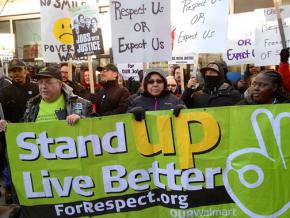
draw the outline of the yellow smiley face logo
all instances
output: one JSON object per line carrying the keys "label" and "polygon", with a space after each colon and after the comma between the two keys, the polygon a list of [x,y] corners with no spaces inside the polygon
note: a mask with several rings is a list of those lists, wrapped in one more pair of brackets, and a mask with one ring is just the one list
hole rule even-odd
{"label": "yellow smiley face logo", "polygon": [[53,33],[55,37],[60,43],[67,44],[73,44],[73,37],[71,23],[71,19],[69,18],[63,18],[56,20],[56,21],[53,28]]}

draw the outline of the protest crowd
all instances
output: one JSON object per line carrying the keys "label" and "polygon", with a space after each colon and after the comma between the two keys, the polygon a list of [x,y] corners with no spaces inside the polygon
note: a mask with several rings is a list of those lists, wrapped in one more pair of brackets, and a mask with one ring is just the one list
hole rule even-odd
{"label": "protest crowd", "polygon": [[[83,78],[79,81],[68,81],[68,74],[67,63],[49,65],[40,69],[38,73],[31,76],[26,65],[22,60],[14,59],[9,62],[9,77],[5,77],[2,70],[1,74],[3,82],[0,90],[1,114],[0,126],[1,136],[1,172],[4,179],[5,197],[6,204],[17,204],[17,197],[13,188],[6,155],[5,131],[7,123],[34,122],[47,122],[55,120],[66,120],[69,125],[74,125],[81,119],[86,118],[128,113],[132,113],[136,121],[141,121],[146,118],[146,111],[173,110],[174,116],[179,116],[181,110],[188,108],[198,108],[240,105],[271,104],[288,103],[290,86],[289,66],[288,62],[289,54],[289,49],[281,49],[281,66],[277,66],[278,70],[262,70],[252,65],[248,67],[244,78],[234,83],[227,79],[226,66],[219,60],[209,63],[204,67],[200,69],[201,76],[199,81],[196,77],[191,77],[188,81],[184,81],[186,86],[183,92],[178,84],[177,79],[169,73],[157,68],[148,69],[144,72],[139,72],[140,78],[136,83],[139,89],[133,93],[130,89],[133,80],[119,83],[118,78],[122,76],[115,65],[111,63],[97,68],[100,72],[98,82],[94,73],[94,94],[88,88],[89,81],[86,77],[84,72],[88,72],[88,68],[82,69]],[[20,214],[18,206],[12,215],[16,217]],[[77,72],[73,65],[73,74]]]}
{"label": "protest crowd", "polygon": [[[204,109],[216,107],[255,105],[288,104],[290,100],[290,68],[289,64],[290,48],[285,47],[279,50],[279,65],[263,66],[247,63],[244,72],[239,73],[238,79],[230,76],[230,66],[220,57],[196,67],[196,72],[185,73],[184,64],[166,64],[167,68],[145,66],[135,72],[133,76],[126,77],[116,60],[123,60],[123,56],[150,56],[145,51],[151,44],[143,40],[136,44],[125,42],[125,37],[119,37],[119,54],[104,65],[97,63],[92,64],[90,56],[104,54],[102,30],[96,17],[90,15],[88,8],[81,12],[75,10],[70,24],[73,37],[69,45],[74,44],[77,58],[88,58],[73,62],[68,59],[60,61],[44,61],[41,66],[31,66],[25,59],[14,57],[9,59],[6,64],[7,69],[0,63],[0,180],[2,185],[0,193],[6,204],[0,206],[0,217],[9,211],[9,218],[17,218],[24,217],[22,207],[14,186],[7,151],[7,130],[10,124],[23,123],[48,124],[52,121],[65,121],[67,126],[76,126],[84,119],[96,119],[100,120],[104,117],[123,114],[130,115],[136,126],[146,121],[148,112],[169,110],[172,115],[172,119],[176,119],[188,109]],[[133,17],[146,13],[144,5],[130,14],[126,15],[119,2],[115,1],[115,22],[122,20],[127,16]],[[166,42],[152,38],[153,50],[159,50]],[[187,12],[203,6],[204,2],[199,5],[183,7],[183,11]],[[143,22],[143,32],[154,32],[153,27]],[[174,29],[171,33],[172,49],[177,36]],[[112,28],[112,36],[117,37],[115,32],[117,28]],[[43,50],[48,51],[52,47],[44,46]],[[159,9],[153,15],[164,12]],[[48,2],[42,1],[43,6],[47,6]],[[118,164],[118,158],[111,160]],[[179,35],[178,40],[186,39]],[[63,23],[61,29],[66,28]],[[198,61],[193,65],[200,65]],[[138,54],[144,49],[144,53]],[[54,29],[54,34],[58,33]],[[124,55],[125,51],[129,55]],[[62,43],[67,44],[58,39]]]}

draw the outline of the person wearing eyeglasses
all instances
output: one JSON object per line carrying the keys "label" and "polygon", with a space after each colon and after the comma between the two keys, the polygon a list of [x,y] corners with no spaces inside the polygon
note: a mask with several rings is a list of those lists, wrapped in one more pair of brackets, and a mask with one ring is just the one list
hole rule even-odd
{"label": "person wearing eyeglasses", "polygon": [[134,99],[130,104],[128,108],[128,112],[133,113],[135,120],[140,121],[145,118],[145,111],[150,111],[167,110],[174,109],[174,116],[178,116],[181,109],[186,108],[182,101],[176,96],[167,89],[167,81],[163,75],[163,72],[159,69],[149,69],[144,79],[143,84],[143,93],[139,96]]}
{"label": "person wearing eyeglasses", "polygon": [[53,66],[42,68],[38,74],[33,77],[37,80],[39,91],[39,95],[36,96],[28,101],[26,110],[24,116],[24,122],[44,122],[58,120],[67,120],[69,125],[75,125],[79,119],[91,116],[92,111],[92,107],[91,102],[80,97],[74,94],[72,88],[62,82],[61,75],[59,67]]}

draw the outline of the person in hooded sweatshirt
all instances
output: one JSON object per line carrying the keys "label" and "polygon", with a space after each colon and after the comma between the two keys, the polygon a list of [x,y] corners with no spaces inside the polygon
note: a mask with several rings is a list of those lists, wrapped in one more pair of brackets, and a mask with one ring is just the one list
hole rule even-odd
{"label": "person in hooded sweatshirt", "polygon": [[206,67],[199,69],[203,77],[205,82],[203,90],[197,91],[188,87],[185,90],[181,98],[185,104],[189,108],[199,108],[208,107],[225,106],[234,105],[242,99],[238,91],[233,89],[232,86],[228,85],[225,81],[224,73],[223,68],[220,63],[216,62],[211,62]]}
{"label": "person in hooded sweatshirt", "polygon": [[152,111],[165,110],[174,109],[174,116],[178,116],[181,109],[186,108],[183,102],[176,96],[167,89],[167,81],[163,75],[163,72],[159,69],[149,69],[144,79],[143,84],[143,91],[140,96],[136,97],[130,104],[128,108],[128,112],[133,113],[136,120],[139,121],[145,118],[145,111]]}

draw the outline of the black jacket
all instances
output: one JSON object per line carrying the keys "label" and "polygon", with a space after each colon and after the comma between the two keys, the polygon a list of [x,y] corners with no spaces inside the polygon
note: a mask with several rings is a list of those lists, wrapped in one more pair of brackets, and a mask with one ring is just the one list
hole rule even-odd
{"label": "black jacket", "polygon": [[27,81],[27,83],[23,85],[17,84],[19,83],[12,82],[12,84],[0,90],[0,102],[2,105],[3,110],[5,118],[5,120],[9,121],[14,123],[23,122],[23,116],[26,108],[26,104],[30,98],[34,97],[35,96],[39,93],[38,85],[37,84],[33,82]]}
{"label": "black jacket", "polygon": [[117,114],[121,114],[126,112],[128,105],[128,99],[130,95],[128,89],[124,87],[120,87],[117,80],[113,80],[115,81],[110,81],[102,84],[103,87],[92,96],[92,103],[96,105],[96,114],[99,116],[112,115]]}
{"label": "black jacket", "polygon": [[199,108],[208,107],[225,106],[234,105],[241,100],[241,98],[240,94],[237,90],[233,90],[231,86],[223,84],[217,91],[213,92],[212,92],[205,90],[194,92],[194,90],[187,88],[185,90],[181,98],[184,102],[188,108]]}
{"label": "black jacket", "polygon": [[160,96],[156,97],[153,96],[146,92],[143,93],[139,96],[134,99],[128,108],[128,112],[131,112],[132,109],[136,107],[142,107],[145,111],[149,111],[166,110],[173,109],[178,105],[183,105],[185,109],[186,108],[181,100],[176,96],[167,90],[164,90]]}

